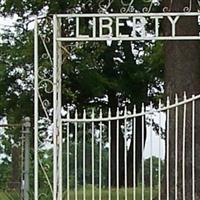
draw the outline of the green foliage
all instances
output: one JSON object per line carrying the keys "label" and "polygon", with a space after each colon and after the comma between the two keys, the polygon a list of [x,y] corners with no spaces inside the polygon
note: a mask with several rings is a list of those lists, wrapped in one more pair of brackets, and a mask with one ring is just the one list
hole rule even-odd
{"label": "green foliage", "polygon": [[[128,42],[113,42],[111,46],[101,43],[93,42],[95,43],[80,43],[78,46],[73,43],[67,44],[63,44],[63,48],[70,52],[71,56],[64,54],[65,60],[63,64],[63,83],[62,85],[63,101],[64,108],[68,105],[74,105],[78,108],[102,107],[103,108],[111,107],[114,113],[117,106],[124,107],[126,104],[131,111],[134,104],[140,105],[142,101],[146,103],[150,100],[157,101],[157,97],[162,93],[162,89],[161,85],[163,78],[163,64],[162,43],[153,43],[135,42],[131,44]],[[26,1],[15,0],[8,0],[0,3],[0,13],[5,16],[17,14],[19,18],[16,23],[15,32],[8,30],[1,34],[2,43],[0,46],[0,114],[4,114],[7,118],[9,123],[16,123],[20,122],[23,116],[29,116],[33,119],[33,32],[27,28],[32,19],[33,15],[43,16],[40,26],[42,35],[52,38],[52,25],[47,18],[56,13],[81,12],[97,12],[99,1],[93,1],[92,5],[87,4],[88,0],[66,0],[53,1],[47,0]],[[42,42],[40,40],[39,47],[39,57],[41,74],[48,78],[52,73],[52,67],[47,58]],[[7,130],[8,138],[3,138],[5,147],[5,152],[11,156],[11,139],[13,139],[15,144],[19,144],[19,130]],[[45,167],[49,167],[48,174],[52,181],[52,151],[41,152],[41,161]],[[42,91],[40,91],[43,99],[48,99],[50,103],[49,108],[52,109],[52,98],[51,94],[46,94]],[[114,12],[119,10],[119,0],[113,3]],[[52,56],[52,39],[47,45]],[[42,172],[39,177],[42,183],[45,179],[44,174]],[[139,9],[144,3],[138,0],[136,2]],[[138,53],[135,55],[132,54],[132,44]],[[81,186],[81,171],[79,168],[79,182]],[[66,34],[70,29],[63,29],[63,34]],[[43,157],[44,153],[48,154],[48,160]],[[81,7],[81,11],[76,10],[77,6]],[[88,177],[90,177],[90,169],[88,167]],[[86,24],[81,27],[84,31]],[[146,52],[141,55],[141,51]],[[81,151],[79,160],[81,161]],[[73,173],[69,175],[73,178]],[[43,112],[39,113],[44,116]],[[97,159],[95,164],[98,165]],[[72,163],[74,159],[70,159]]]}
{"label": "green foliage", "polygon": [[[152,159],[152,180],[153,186],[155,189],[158,185],[159,181],[159,158],[153,156]],[[146,187],[150,187],[151,171],[150,173],[151,169],[151,158],[147,159],[146,159],[144,163],[144,173],[145,171],[144,175],[145,185]],[[161,169],[161,181],[164,173],[164,167],[165,165],[163,160],[160,160],[161,166],[160,165]],[[140,183],[142,179],[142,170],[140,170],[139,175],[140,179],[139,177]]]}
{"label": "green foliage", "polygon": [[8,183],[10,179],[11,164],[7,159],[3,159],[5,160],[1,161],[0,166],[0,186],[1,190],[3,190],[7,189],[7,183]]}

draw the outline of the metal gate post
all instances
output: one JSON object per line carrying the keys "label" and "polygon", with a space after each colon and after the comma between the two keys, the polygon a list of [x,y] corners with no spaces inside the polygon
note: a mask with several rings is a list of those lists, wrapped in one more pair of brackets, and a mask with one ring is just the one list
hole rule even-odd
{"label": "metal gate post", "polygon": [[[58,109],[57,107],[58,113],[58,129],[59,133],[58,138],[59,136],[58,147],[58,172],[59,170],[58,174],[59,178],[58,185],[58,200],[62,200],[62,122],[61,117],[62,99],[62,90],[61,92],[62,84],[62,52],[61,45],[62,45],[60,41],[58,41]],[[57,36],[60,37],[61,37],[61,18],[59,18],[58,21]]]}
{"label": "metal gate post", "polygon": [[54,15],[53,20],[54,31],[53,42],[53,123],[54,127],[53,134],[53,146],[54,144],[53,153],[53,200],[61,200],[62,198],[62,134],[61,113],[61,73],[62,57],[61,46],[61,42],[58,42],[57,39],[61,34],[60,24],[58,19],[56,15]]}
{"label": "metal gate post", "polygon": [[34,200],[38,200],[38,98],[39,100],[38,95],[38,21],[36,16],[35,20],[34,35]]}
{"label": "metal gate post", "polygon": [[24,141],[25,145],[24,146],[24,193],[23,197],[24,195],[24,200],[28,200],[29,198],[29,179],[30,165],[30,161],[29,157],[30,153],[30,130],[31,126],[30,119],[29,117],[25,117],[23,120],[22,129],[22,133],[24,136]]}

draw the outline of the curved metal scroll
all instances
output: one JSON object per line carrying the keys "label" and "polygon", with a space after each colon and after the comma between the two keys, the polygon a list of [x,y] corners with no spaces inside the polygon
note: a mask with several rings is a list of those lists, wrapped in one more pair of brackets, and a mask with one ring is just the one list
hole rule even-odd
{"label": "curved metal scroll", "polygon": [[[148,5],[144,7],[139,11],[134,4],[135,2],[135,0],[120,0],[121,7],[120,10],[121,13],[130,13],[139,12],[148,13],[152,11],[154,7],[159,6],[161,2],[160,0],[142,0],[143,3]],[[100,0],[99,5],[99,13],[108,13],[111,8],[114,1],[115,0]],[[188,5],[183,8],[183,12],[190,12],[192,11],[192,7],[195,2],[191,0],[188,0]],[[173,0],[170,0],[168,5],[162,8],[163,12],[170,12],[173,4]],[[200,0],[196,0],[197,2],[198,7],[199,7],[200,7]],[[197,7],[197,11],[199,11],[199,10]]]}

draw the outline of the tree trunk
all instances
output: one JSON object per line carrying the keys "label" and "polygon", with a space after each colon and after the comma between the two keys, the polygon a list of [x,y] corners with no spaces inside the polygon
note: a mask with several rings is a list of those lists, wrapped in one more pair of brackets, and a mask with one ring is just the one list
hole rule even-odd
{"label": "tree trunk", "polygon": [[[167,41],[165,44],[165,89],[166,95],[170,97],[171,103],[174,103],[175,94],[178,94],[179,97],[183,97],[184,90],[189,98],[192,95],[199,94],[200,90],[200,55],[199,57],[200,48],[199,41]],[[183,152],[183,106],[179,107],[178,130],[178,141],[175,141],[175,110],[170,110],[169,137],[169,182],[170,200],[175,198],[175,142],[178,142],[178,156],[177,160],[178,166],[177,174],[178,182],[178,200],[183,200],[183,168],[182,164]],[[192,200],[192,108],[191,104],[187,104],[186,131],[186,136],[185,167],[185,200]],[[177,24],[176,34],[181,36],[188,35],[198,35],[198,22],[197,17],[182,17]],[[195,152],[200,152],[200,123],[197,121],[200,117],[200,105],[198,101],[196,104],[196,115],[195,136],[196,146]],[[195,161],[196,187],[196,199],[200,199],[200,154],[196,153]],[[184,7],[189,5],[189,0],[174,0],[171,6],[171,11],[178,12],[176,11],[182,12]],[[163,25],[165,35],[169,35],[171,31],[170,25],[166,20]],[[191,9],[197,10],[196,1],[193,1],[193,8]],[[164,3],[167,7],[170,3],[170,0],[165,0]],[[166,186],[164,194],[162,199],[166,199]],[[182,100],[183,98],[178,99]]]}
{"label": "tree trunk", "polygon": [[[116,187],[117,185],[117,122],[118,121],[114,120],[111,123],[111,183],[112,187]],[[135,165],[136,175],[135,179],[137,184],[138,181],[137,176],[139,171],[141,167],[142,155],[142,132],[141,134],[142,126],[142,118],[137,117],[136,122],[136,155],[136,161]],[[118,148],[119,154],[119,164],[118,162],[119,168],[119,187],[124,187],[125,185],[125,178],[124,151],[124,138],[120,128],[123,121],[119,120],[119,150]],[[127,174],[128,172],[127,180],[127,184],[128,188],[133,186],[133,181],[134,177],[133,176],[133,143],[134,145],[133,138],[132,139],[131,144],[128,152],[127,153]],[[112,116],[116,116],[116,109],[118,105],[118,100],[115,94],[109,94],[109,103],[111,107],[112,115]],[[145,132],[144,133],[144,143],[146,140],[146,128],[144,128]]]}
{"label": "tree trunk", "polygon": [[[119,187],[125,186],[124,185],[124,138],[120,128],[121,121],[119,119],[119,127],[116,120],[113,120],[111,123],[111,183],[112,187],[116,187],[117,185],[117,165],[118,163],[119,168],[119,172],[118,176],[119,182]],[[116,116],[116,110],[118,106],[118,98],[117,98],[115,93],[111,94],[110,92],[109,97],[109,102],[111,109],[112,116]],[[117,149],[117,127],[119,131],[119,149]],[[117,163],[117,150],[119,154],[119,159],[118,157],[119,162]]]}

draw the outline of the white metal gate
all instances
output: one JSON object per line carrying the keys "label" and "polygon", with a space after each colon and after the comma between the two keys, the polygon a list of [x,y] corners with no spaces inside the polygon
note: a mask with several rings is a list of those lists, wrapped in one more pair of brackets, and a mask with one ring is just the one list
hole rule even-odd
{"label": "white metal gate", "polygon": [[[161,156],[161,149],[164,148],[166,153],[166,170],[164,174],[166,182],[166,199],[170,200],[170,183],[169,176],[171,167],[169,163],[170,150],[169,137],[171,134],[169,129],[170,119],[170,113],[174,113],[174,147],[175,149],[174,162],[175,173],[178,174],[178,144],[179,120],[182,120],[182,132],[183,136],[182,153],[182,184],[183,200],[185,197],[185,187],[186,183],[185,174],[185,158],[186,151],[185,142],[185,138],[188,104],[192,113],[190,117],[192,122],[191,131],[192,135],[191,144],[191,157],[192,161],[191,165],[192,183],[192,198],[195,200],[195,122],[196,102],[199,100],[200,96],[195,96],[186,98],[186,94],[179,102],[177,97],[172,105],[170,104],[169,99],[165,102],[160,102],[157,109],[153,108],[152,102],[148,105],[142,105],[138,113],[135,107],[132,111],[125,107],[122,111],[116,108],[116,114],[111,116],[111,110],[104,111],[100,110],[96,111],[83,111],[82,114],[74,109],[68,109],[66,117],[62,117],[61,113],[62,107],[61,96],[62,80],[61,76],[62,66],[62,42],[79,41],[116,41],[161,40],[199,40],[200,36],[186,36],[176,35],[176,23],[182,17],[199,17],[199,12],[187,12],[173,13],[169,12],[157,13],[151,13],[151,8],[154,4],[152,0],[148,8],[144,8],[145,13],[130,12],[133,8],[133,1],[126,5],[122,0],[122,13],[109,14],[105,11],[112,5],[110,0],[108,5],[100,4],[101,14],[64,14],[54,15],[53,20],[53,58],[52,60],[44,38],[38,29],[38,23],[39,19],[36,19],[35,26],[35,46],[34,50],[35,70],[35,100],[34,107],[35,113],[34,158],[34,189],[35,200],[38,200],[41,195],[38,190],[39,186],[39,181],[38,172],[40,166],[45,174],[54,200],[62,199],[64,194],[64,199],[104,199],[106,194],[108,199],[130,199],[130,192],[131,194],[131,199],[146,198],[153,199],[156,195],[161,199],[162,174],[161,165],[162,161]],[[53,143],[53,182],[49,179],[47,174],[40,162],[39,155],[40,124],[42,119],[40,117],[40,107],[43,109],[47,123],[52,129]],[[53,77],[49,79],[40,75],[39,60],[38,50],[39,46],[38,39],[40,38],[45,48],[50,62],[53,66]],[[136,183],[136,138],[138,134],[141,134],[141,150],[142,154],[141,171],[141,197],[138,197]],[[116,136],[116,191],[113,192],[112,186],[111,163],[112,158],[111,151],[112,147],[111,142],[112,138],[111,135],[113,122],[115,124]],[[155,127],[157,127],[158,146],[158,153],[157,192],[154,187],[153,178],[153,135],[155,135]],[[73,19],[75,23],[74,35],[66,37],[61,36],[62,19]],[[149,146],[150,170],[149,181],[145,180],[145,142],[146,134],[149,139]],[[161,36],[159,29],[159,25],[163,18],[168,19],[171,24],[171,35],[165,36]],[[81,35],[80,30],[80,23],[82,18],[90,18],[92,22],[92,31],[88,32],[88,35]],[[121,161],[120,154],[120,134],[123,134],[123,171],[124,193],[120,187],[120,166]],[[130,141],[132,141],[132,186],[131,192],[128,184],[128,165],[127,154],[130,153]],[[52,99],[53,105],[51,112],[46,109],[47,101],[41,98],[40,89],[44,89],[49,94],[53,93]],[[86,150],[86,136],[91,144],[89,152],[91,153],[90,158],[91,163],[90,174],[90,182],[86,177],[86,169],[88,165],[86,162],[87,155]],[[134,32],[130,35],[123,35],[120,31],[123,27],[126,20],[131,20]],[[149,36],[145,31],[145,24],[147,19],[155,22],[155,34]],[[66,177],[63,177],[63,144],[66,144]],[[143,27],[139,37],[136,33],[136,27],[138,19]],[[175,176],[175,187],[174,187],[176,198],[178,189],[178,176]],[[138,133],[136,129],[138,117],[141,121],[141,132]],[[91,196],[88,197],[87,184],[91,185]],[[162,132],[165,132],[165,145],[161,145],[163,136]],[[78,177],[78,170],[82,170],[82,178]],[[73,154],[74,165],[69,164]],[[103,174],[102,169],[107,169],[107,175]],[[149,193],[144,188],[148,181],[148,187]],[[108,157],[105,163],[103,161],[103,155]],[[63,188],[63,182],[66,178],[66,188]],[[179,114],[179,107],[182,113],[180,118]],[[191,4],[187,9],[191,11]],[[80,164],[80,151],[82,156]],[[153,122],[157,120],[157,126]],[[103,176],[108,178],[104,181]],[[73,171],[74,178],[70,172]],[[49,84],[52,88],[49,91]],[[63,133],[66,134],[64,140]]]}

